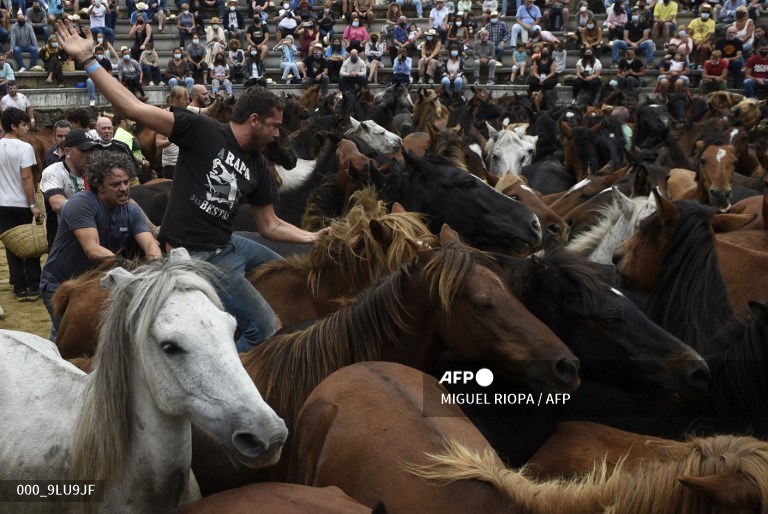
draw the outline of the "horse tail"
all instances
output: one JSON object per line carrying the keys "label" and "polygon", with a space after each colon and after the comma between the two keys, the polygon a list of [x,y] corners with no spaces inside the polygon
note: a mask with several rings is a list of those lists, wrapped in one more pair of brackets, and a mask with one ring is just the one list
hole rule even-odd
{"label": "horse tail", "polygon": [[67,308],[71,295],[71,294],[75,287],[72,281],[68,280],[61,284],[54,294],[51,300],[54,313],[59,316],[63,316]]}

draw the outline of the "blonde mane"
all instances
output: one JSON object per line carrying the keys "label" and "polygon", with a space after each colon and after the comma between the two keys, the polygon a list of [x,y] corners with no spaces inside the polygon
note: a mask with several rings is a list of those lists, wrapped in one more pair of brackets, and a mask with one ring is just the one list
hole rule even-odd
{"label": "blonde mane", "polygon": [[[284,260],[277,260],[265,263],[249,274],[248,279],[253,283],[277,272],[294,271],[306,277],[307,286],[314,298],[318,297],[322,279],[328,273],[339,273],[343,281],[352,289],[358,291],[370,285],[383,276],[395,272],[402,263],[414,259],[417,249],[412,242],[421,241],[430,245],[436,244],[436,239],[430,232],[419,215],[415,213],[386,213],[386,205],[378,199],[374,190],[369,188],[352,194],[351,200],[356,204],[350,210],[346,218],[333,221],[330,226],[330,231],[313,246],[307,255],[293,256]],[[393,241],[385,251],[370,231],[370,223],[374,218],[392,233]]]}
{"label": "blonde mane", "polygon": [[426,454],[430,464],[423,466],[408,466],[409,471],[422,478],[442,483],[451,483],[463,480],[478,480],[486,482],[507,495],[516,504],[530,512],[541,514],[697,514],[713,512],[711,502],[695,495],[679,482],[680,477],[698,477],[738,472],[748,478],[760,492],[761,509],[768,507],[768,443],[753,438],[722,435],[691,440],[677,452],[670,449],[669,460],[644,462],[634,469],[625,471],[623,458],[612,472],[608,472],[604,461],[596,466],[584,477],[579,479],[550,481],[538,483],[531,479],[524,468],[518,471],[503,467],[490,447],[482,453],[475,452],[456,442],[449,442],[445,452],[440,454]]}
{"label": "blonde mane", "polygon": [[507,189],[512,187],[518,183],[527,184],[527,180],[524,176],[513,173],[508,173],[501,176],[498,181],[494,187],[498,192],[504,193]]}

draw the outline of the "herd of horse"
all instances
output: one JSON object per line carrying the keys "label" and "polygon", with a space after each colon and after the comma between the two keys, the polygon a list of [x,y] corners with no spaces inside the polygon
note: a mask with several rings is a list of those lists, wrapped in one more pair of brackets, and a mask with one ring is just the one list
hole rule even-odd
{"label": "herd of horse", "polygon": [[[19,503],[20,512],[66,511],[219,513],[276,512],[743,513],[768,512],[768,378],[764,371],[768,355],[768,195],[763,184],[768,138],[762,103],[718,92],[681,114],[664,105],[617,95],[596,106],[558,105],[514,95],[497,98],[478,88],[470,101],[397,85],[373,97],[366,89],[323,98],[311,87],[299,98],[287,97],[282,136],[267,149],[281,196],[275,210],[284,219],[311,230],[330,226],[316,245],[278,247],[284,258],[250,271],[247,278],[275,310],[285,328],[239,357],[231,343],[236,328],[209,286],[217,271],[188,258],[183,249],[156,263],[127,262],[114,270],[109,262],[62,285],[53,300],[62,320],[55,344],[28,334],[2,331],[0,342],[7,357],[0,361],[0,480],[63,479],[104,480],[104,501],[90,504]],[[160,179],[133,188],[132,195],[155,224],[161,224],[172,182]],[[455,396],[478,397],[489,391],[514,392],[515,398],[558,397],[568,401],[496,406],[445,400]],[[494,388],[448,380],[457,366],[465,370],[491,369]],[[235,218],[236,237],[259,238],[246,211]],[[611,110],[619,104],[630,109],[632,141]]]}

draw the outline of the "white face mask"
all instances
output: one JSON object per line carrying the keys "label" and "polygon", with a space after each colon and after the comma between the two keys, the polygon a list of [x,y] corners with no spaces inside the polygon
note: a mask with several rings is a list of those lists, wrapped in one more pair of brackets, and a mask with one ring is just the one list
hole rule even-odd
{"label": "white face mask", "polygon": [[219,26],[220,25],[212,25],[213,30],[218,30]]}
{"label": "white face mask", "polygon": [[283,8],[286,10],[288,10],[290,6],[290,5],[286,3],[287,4],[283,4]]}
{"label": "white face mask", "polygon": [[585,26],[589,29],[593,29],[594,28],[594,24],[588,24]]}
{"label": "white face mask", "polygon": [[230,6],[229,10],[233,12],[236,11],[236,6]]}
{"label": "white face mask", "polygon": [[58,48],[59,44],[58,42],[52,42],[51,45],[54,48]]}
{"label": "white face mask", "polygon": [[682,38],[686,36],[686,31],[679,31],[678,34],[680,38]]}
{"label": "white face mask", "polygon": [[104,38],[101,37],[97,38],[97,42],[100,43],[104,42],[103,41],[103,39]]}
{"label": "white face mask", "polygon": [[181,58],[181,54],[179,53],[175,53],[174,56],[174,58],[179,59]]}
{"label": "white face mask", "polygon": [[251,51],[250,54],[251,56],[255,57],[257,54],[257,52],[255,51]]}
{"label": "white face mask", "polygon": [[456,21],[456,25],[457,27],[461,27],[462,25],[462,21]]}
{"label": "white face mask", "polygon": [[635,15],[632,16],[632,21],[635,22],[639,21],[639,16]]}
{"label": "white face mask", "polygon": [[183,13],[185,15],[189,15],[189,10],[184,10]]}
{"label": "white face mask", "polygon": [[710,14],[711,13],[706,12],[702,12],[704,13],[701,13],[701,17],[703,20],[707,20],[709,18]]}
{"label": "white face mask", "polygon": [[199,44],[200,40],[198,39],[193,39],[192,42],[193,40],[193,44]]}
{"label": "white face mask", "polygon": [[453,57],[457,57],[458,55],[458,51],[454,50],[451,51],[451,56]]}

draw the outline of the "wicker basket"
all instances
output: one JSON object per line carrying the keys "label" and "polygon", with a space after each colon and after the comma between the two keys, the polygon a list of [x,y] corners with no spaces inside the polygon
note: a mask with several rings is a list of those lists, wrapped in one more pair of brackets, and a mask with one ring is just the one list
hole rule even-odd
{"label": "wicker basket", "polygon": [[6,231],[0,235],[0,239],[7,248],[18,257],[22,259],[35,258],[39,257],[48,252],[48,246],[45,225],[44,223],[37,224],[34,220],[29,224],[20,225]]}

